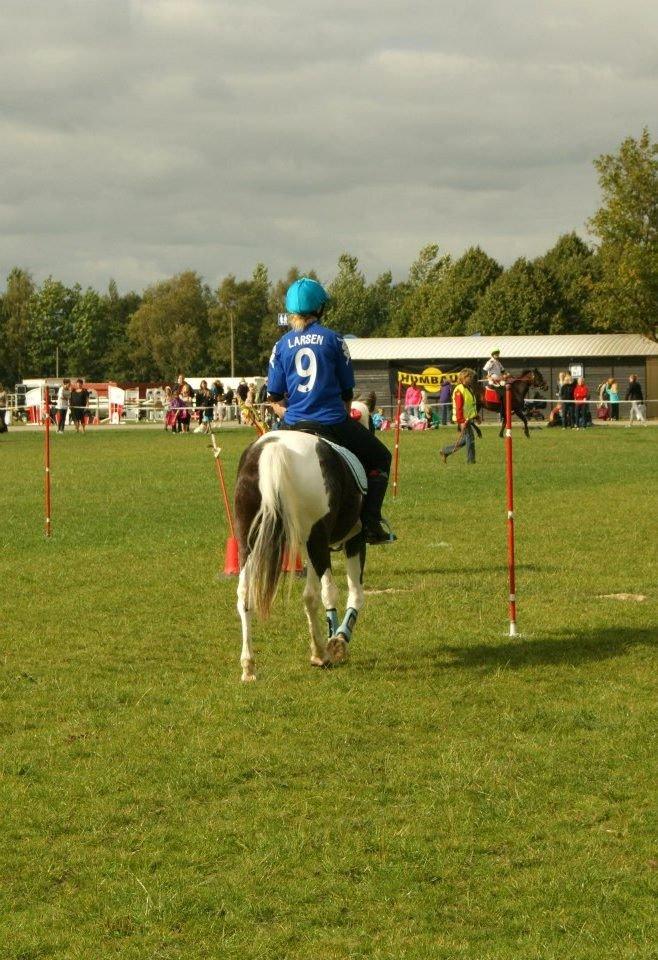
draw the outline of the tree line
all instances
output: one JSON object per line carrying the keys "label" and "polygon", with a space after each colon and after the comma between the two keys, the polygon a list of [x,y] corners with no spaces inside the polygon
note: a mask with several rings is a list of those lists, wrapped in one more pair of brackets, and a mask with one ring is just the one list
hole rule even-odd
{"label": "tree line", "polygon": [[[387,271],[369,283],[352,253],[341,254],[335,276],[327,285],[331,299],[325,323],[345,333],[363,337],[383,337],[612,332],[640,332],[656,341],[658,333],[658,150],[646,128],[638,139],[626,138],[616,154],[603,155],[595,161],[603,202],[587,225],[595,241],[590,245],[574,232],[561,236],[548,252],[534,259],[520,258],[506,269],[477,245],[455,259],[434,243],[424,246],[400,283]],[[81,375],[90,380],[171,380],[177,373],[229,375],[232,361],[237,374],[264,372],[273,343],[281,333],[276,320],[284,310],[285,289],[300,275],[318,276],[293,266],[285,277],[272,281],[265,264],[257,264],[248,280],[229,275],[214,290],[192,269],[135,292],[120,294],[113,280],[105,293],[76,285],[69,287],[50,276],[38,286],[27,269],[12,268],[0,297],[0,380],[10,385],[24,377]]]}

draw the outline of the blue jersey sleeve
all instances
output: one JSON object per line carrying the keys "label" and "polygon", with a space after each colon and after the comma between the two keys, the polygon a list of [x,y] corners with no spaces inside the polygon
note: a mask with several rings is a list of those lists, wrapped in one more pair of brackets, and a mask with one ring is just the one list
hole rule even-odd
{"label": "blue jersey sleeve", "polygon": [[336,370],[341,390],[345,391],[353,389],[355,385],[355,378],[350,354],[346,342],[342,337],[335,336],[335,348],[337,353],[336,362]]}
{"label": "blue jersey sleeve", "polygon": [[269,362],[267,387],[268,393],[275,394],[283,396],[286,392],[286,378],[279,354],[279,342],[273,347]]}

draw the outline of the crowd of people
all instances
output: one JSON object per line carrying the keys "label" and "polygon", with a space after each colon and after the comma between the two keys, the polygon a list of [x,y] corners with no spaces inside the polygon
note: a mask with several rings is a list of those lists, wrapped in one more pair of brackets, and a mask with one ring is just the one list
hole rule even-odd
{"label": "crowd of people", "polygon": [[430,400],[427,391],[416,384],[409,385],[405,392],[403,408],[400,415],[400,425],[401,429],[417,430],[430,429],[450,424],[452,416],[452,399],[453,385],[447,377],[443,376],[440,381],[440,388],[437,398]]}
{"label": "crowd of people", "polygon": [[266,401],[266,383],[259,388],[242,378],[234,391],[231,387],[225,388],[221,380],[217,379],[209,386],[206,380],[201,381],[198,390],[194,390],[180,373],[175,386],[165,386],[165,409],[164,424],[165,430],[175,433],[189,432],[193,423],[197,423],[193,431],[200,433],[210,433],[214,424],[220,426],[226,421],[236,419],[238,423],[250,422],[255,410]]}
{"label": "crowd of people", "polygon": [[[247,424],[258,422],[270,427],[276,424],[276,417],[268,400],[267,382],[258,387],[242,378],[236,388],[225,387],[219,378],[210,385],[204,379],[195,391],[180,373],[175,384],[164,388],[164,429],[176,433],[189,433],[193,426],[196,433],[210,433],[213,427],[232,420]],[[622,398],[618,381],[613,376],[601,382],[593,395],[584,378],[565,371],[558,374],[556,397],[548,417],[548,427],[583,430],[592,426],[594,417],[602,421],[619,422]],[[455,391],[464,387],[461,371],[454,385],[446,375],[441,377],[438,395],[430,395],[415,382],[407,387],[400,416],[400,428],[410,430],[434,429],[455,424]],[[64,379],[57,391],[56,401],[50,412],[58,433],[63,433],[68,421],[77,431],[84,433],[91,416],[89,405],[90,393],[82,379]],[[628,427],[635,421],[646,426],[647,420],[642,388],[636,374],[631,374],[623,399],[628,405]],[[375,394],[371,393],[365,399],[370,430],[386,430],[394,424],[394,416],[377,407]],[[495,349],[485,367],[487,385],[500,392],[508,375],[500,360],[500,351]],[[528,418],[543,420],[548,401],[537,392],[524,402]],[[11,412],[5,388],[0,383],[0,433],[6,432]],[[474,390],[475,379],[466,386]]]}
{"label": "crowd of people", "polygon": [[[557,403],[551,411],[548,426],[579,430],[593,426],[593,415],[599,420],[618,422],[620,418],[621,393],[618,381],[612,377],[601,382],[598,386],[594,398],[582,376],[575,378],[568,372],[561,372],[558,376]],[[646,416],[643,392],[636,374],[632,374],[629,378],[628,386],[623,399],[629,404],[627,425],[629,428],[634,420],[646,425]],[[597,408],[593,414],[592,407],[595,399]]]}

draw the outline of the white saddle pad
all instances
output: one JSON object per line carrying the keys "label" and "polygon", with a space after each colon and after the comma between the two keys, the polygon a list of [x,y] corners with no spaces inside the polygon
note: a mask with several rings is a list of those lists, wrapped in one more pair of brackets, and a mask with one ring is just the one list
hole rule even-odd
{"label": "white saddle pad", "polygon": [[365,495],[368,489],[366,473],[359,459],[350,450],[323,437],[320,437],[321,440],[331,446],[342,458],[350,470],[362,494]]}

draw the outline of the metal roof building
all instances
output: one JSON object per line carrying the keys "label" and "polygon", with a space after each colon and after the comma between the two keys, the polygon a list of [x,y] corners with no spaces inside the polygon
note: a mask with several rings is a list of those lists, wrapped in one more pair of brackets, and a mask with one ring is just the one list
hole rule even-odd
{"label": "metal roof building", "polygon": [[397,385],[397,371],[406,368],[417,373],[430,366],[447,371],[466,366],[475,367],[479,372],[494,348],[500,348],[502,359],[510,373],[517,374],[527,368],[538,366],[555,396],[558,372],[572,368],[580,369],[592,393],[601,381],[613,377],[617,379],[623,396],[631,372],[637,375],[647,400],[649,415],[658,416],[658,344],[638,334],[586,334],[579,335],[487,336],[416,338],[351,338],[347,341],[355,369],[358,388],[364,391],[375,390],[381,405],[393,404]]}

